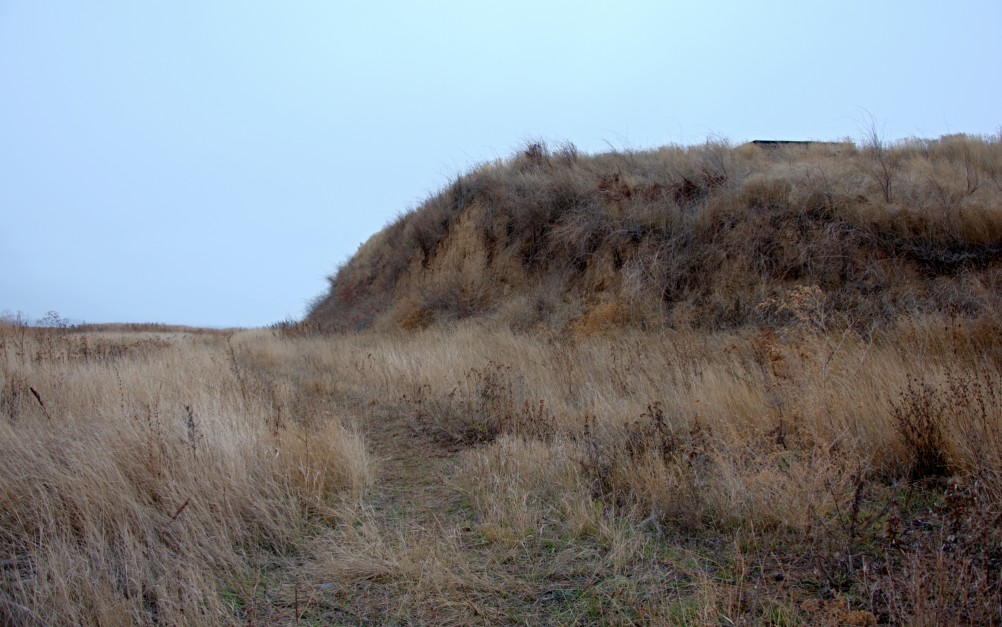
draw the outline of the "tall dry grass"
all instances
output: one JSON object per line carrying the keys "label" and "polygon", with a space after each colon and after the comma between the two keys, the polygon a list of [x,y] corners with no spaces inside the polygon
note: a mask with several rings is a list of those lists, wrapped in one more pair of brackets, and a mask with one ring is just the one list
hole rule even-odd
{"label": "tall dry grass", "polygon": [[[589,421],[604,429],[622,429],[656,409],[675,432],[698,427],[722,440],[745,445],[772,437],[838,450],[877,472],[892,472],[903,460],[894,414],[911,380],[923,380],[942,392],[953,378],[985,377],[1001,365],[995,323],[981,319],[971,323],[949,315],[902,319],[896,326],[868,338],[850,329],[824,334],[809,320],[778,329],[767,327],[711,334],[692,331],[653,334],[628,330],[582,335],[528,335],[510,332],[505,326],[469,323],[409,332],[317,337],[300,341],[295,347],[295,359],[324,364],[307,384],[406,408],[431,421],[428,427],[459,438],[467,427],[519,435],[519,429],[535,429],[529,436],[578,431]],[[950,456],[965,458],[959,427],[949,427]],[[988,382],[974,389],[989,390]],[[463,419],[480,423],[463,426]]]}
{"label": "tall dry grass", "polygon": [[6,324],[0,330],[0,604],[2,622],[14,624],[219,624],[248,622],[263,574],[270,565],[303,550],[315,526],[336,524],[371,482],[371,464],[362,438],[332,416],[310,414],[298,391],[287,382],[255,371],[254,362],[238,352],[243,335],[148,332],[80,332]]}
{"label": "tall dry grass", "polygon": [[[599,621],[706,624],[724,621],[774,624],[865,621],[989,624],[999,622],[999,470],[1002,460],[998,335],[993,321],[946,313],[906,319],[867,335],[827,326],[810,290],[798,290],[768,305],[786,324],[711,333],[690,329],[659,333],[582,325],[564,333],[516,333],[504,322],[467,322],[408,331],[329,336],[259,331],[232,334],[98,333],[3,327],[2,410],[2,606],[9,621],[32,623],[291,623],[304,616],[344,622]],[[366,496],[373,467],[356,429],[341,417],[378,429],[386,419],[409,429],[410,439],[384,438],[382,446],[428,447],[428,481],[446,483],[439,491],[418,486],[402,499],[436,498],[407,514]],[[455,458],[432,463],[445,450]]]}
{"label": "tall dry grass", "polygon": [[[993,549],[1002,507],[997,476],[1002,460],[999,344],[994,322],[946,313],[905,319],[865,336],[851,329],[828,330],[810,295],[800,290],[769,306],[786,310],[787,325],[711,333],[689,330],[660,333],[627,330],[529,335],[479,321],[405,332],[321,337],[300,341],[295,357],[322,364],[312,385],[390,407],[413,420],[414,430],[462,453],[454,484],[477,513],[477,533],[499,551],[524,550],[535,543],[590,541],[606,546],[632,546],[623,559],[637,560],[645,538],[706,542],[732,538],[731,558],[784,563],[777,577],[817,591],[821,599],[849,595],[848,609],[895,622],[1000,622],[999,553]],[[720,613],[697,612],[699,622],[733,611],[757,621],[788,610],[810,622],[833,609],[800,599],[763,599],[753,607],[721,592],[717,578],[709,577],[696,595]],[[775,582],[756,579],[754,586],[766,588]],[[756,578],[770,577],[759,567]]]}

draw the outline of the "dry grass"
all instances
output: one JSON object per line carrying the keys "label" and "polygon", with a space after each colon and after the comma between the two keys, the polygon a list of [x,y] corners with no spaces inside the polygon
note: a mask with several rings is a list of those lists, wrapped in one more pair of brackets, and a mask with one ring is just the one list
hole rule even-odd
{"label": "dry grass", "polygon": [[[620,622],[674,624],[869,624],[873,621],[988,624],[1002,621],[999,612],[1000,415],[998,353],[988,322],[943,315],[910,319],[866,337],[851,330],[823,331],[809,291],[769,305],[790,318],[784,326],[711,333],[626,330],[533,336],[474,322],[394,333],[324,336],[258,331],[233,334],[77,333],[4,326],[3,412],[3,609],[13,622],[191,623],[398,622],[423,624]],[[366,450],[375,446],[378,470]]]}
{"label": "dry grass", "polygon": [[716,330],[778,322],[757,305],[799,287],[818,287],[828,323],[864,330],[893,323],[896,317],[941,311],[952,306],[971,318],[999,308],[998,252],[1002,249],[1002,144],[998,138],[955,135],[933,140],[909,140],[891,144],[872,136],[859,146],[848,143],[765,149],[714,142],[699,146],[585,156],[563,147],[555,152],[535,143],[509,160],[483,164],[379,232],[331,278],[330,292],[310,311],[309,323],[325,329],[418,328],[435,322],[488,316],[511,328],[592,328],[599,325]]}
{"label": "dry grass", "polygon": [[[907,319],[866,337],[848,328],[827,333],[810,291],[800,290],[771,306],[790,318],[783,327],[711,333],[688,331],[660,334],[624,330],[584,336],[515,334],[503,326],[467,323],[408,332],[338,336],[300,345],[305,358],[324,364],[324,386],[380,406],[406,421],[414,438],[426,437],[460,453],[451,485],[467,503],[463,521],[493,559],[517,560],[536,569],[542,555],[561,564],[546,583],[528,582],[526,573],[472,561],[448,569],[469,573],[478,616],[488,616],[505,595],[475,582],[500,581],[501,590],[527,589],[538,597],[560,593],[565,602],[552,607],[524,603],[508,610],[528,621],[580,619],[704,623],[725,620],[778,624],[857,621],[999,623],[999,555],[993,548],[1000,511],[997,470],[1002,464],[998,337],[984,331],[989,322],[944,315]],[[587,577],[569,566],[573,553],[587,552]],[[406,613],[420,622],[435,616],[405,603]],[[671,592],[654,599],[650,586],[670,585]],[[597,590],[619,579],[630,589]]]}
{"label": "dry grass", "polygon": [[604,602],[596,616],[618,620],[805,622],[999,623],[1002,619],[998,553],[1000,430],[1002,190],[1001,138],[956,136],[889,143],[874,134],[861,143],[733,148],[725,143],[589,156],[532,143],[510,160],[484,164],[380,232],[331,279],[331,290],[311,311],[307,323],[321,330],[372,328],[378,332],[336,339],[347,360],[331,379],[413,418],[414,430],[450,447],[477,447],[463,457],[456,486],[471,502],[478,532],[502,550],[539,550],[539,537],[596,543],[603,519],[634,541],[650,533],[672,545],[710,543],[724,563],[704,560],[687,572],[701,582],[695,591],[679,592],[633,613]]}
{"label": "dry grass", "polygon": [[0,552],[0,606],[4,620],[19,624],[179,624],[243,622],[253,597],[248,587],[264,564],[302,551],[314,525],[336,522],[371,481],[370,461],[361,438],[333,418],[292,412],[290,400],[268,386],[279,382],[257,378],[228,358],[226,338],[218,334],[140,333],[81,333],[5,325],[0,331],[0,390],[3,412],[0,418]]}

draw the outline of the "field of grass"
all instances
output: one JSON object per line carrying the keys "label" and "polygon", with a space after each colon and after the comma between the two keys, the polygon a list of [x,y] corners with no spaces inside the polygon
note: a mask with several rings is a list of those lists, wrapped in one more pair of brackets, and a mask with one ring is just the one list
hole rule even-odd
{"label": "field of grass", "polygon": [[148,325],[36,328],[8,319],[0,331],[0,624],[619,624],[744,625],[1001,624],[1002,620],[1002,157],[999,139],[951,137],[930,142],[773,148],[716,146],[593,156],[532,146],[508,162],[485,165],[375,236],[343,267],[305,321],[268,329],[215,331]]}
{"label": "field of grass", "polygon": [[272,569],[294,564],[321,528],[334,523],[359,504],[372,480],[374,467],[361,436],[340,420],[324,401],[303,396],[294,383],[244,366],[231,336],[218,333],[97,332],[33,328],[8,324],[0,326],[0,588],[0,616],[5,624],[197,624],[292,619],[292,606],[279,605],[258,618],[251,616]]}
{"label": "field of grass", "polygon": [[473,323],[411,332],[297,337],[266,331],[198,334],[3,328],[1,475],[3,503],[0,608],[13,624],[371,623],[575,623],[746,624],[999,623],[1002,420],[998,338],[956,318],[911,319],[868,339],[851,332],[821,335],[809,324],[775,330],[662,334],[625,330],[579,338],[529,336]]}

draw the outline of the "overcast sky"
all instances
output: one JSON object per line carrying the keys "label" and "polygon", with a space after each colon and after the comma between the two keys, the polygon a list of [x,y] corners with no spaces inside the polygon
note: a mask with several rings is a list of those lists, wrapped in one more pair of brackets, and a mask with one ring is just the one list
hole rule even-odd
{"label": "overcast sky", "polygon": [[524,1],[485,2],[285,1],[0,0],[0,309],[39,318],[51,309],[76,322],[143,321],[213,326],[259,326],[303,314],[306,303],[326,289],[325,277],[394,216],[417,205],[474,163],[509,155],[528,139],[569,140],[586,152],[702,142],[709,134],[731,140],[860,138],[872,115],[886,139],[960,132],[991,134],[1001,126],[1002,1],[904,2]]}

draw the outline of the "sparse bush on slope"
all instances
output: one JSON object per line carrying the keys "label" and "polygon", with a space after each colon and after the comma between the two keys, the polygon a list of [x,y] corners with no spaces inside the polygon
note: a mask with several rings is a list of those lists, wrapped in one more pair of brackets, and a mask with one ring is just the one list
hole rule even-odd
{"label": "sparse bush on slope", "polygon": [[519,329],[542,323],[560,329],[585,321],[596,307],[617,311],[610,323],[659,327],[663,325],[726,328],[773,321],[761,304],[799,286],[817,286],[830,323],[866,328],[887,323],[900,314],[953,309],[974,318],[998,305],[1002,243],[1002,141],[961,135],[887,145],[876,140],[859,148],[850,143],[768,147],[710,142],[700,146],[584,156],[568,145],[554,151],[533,143],[512,159],[481,165],[376,234],[331,279],[330,292],[315,304],[307,320],[329,330],[423,326],[432,322],[488,315]]}

